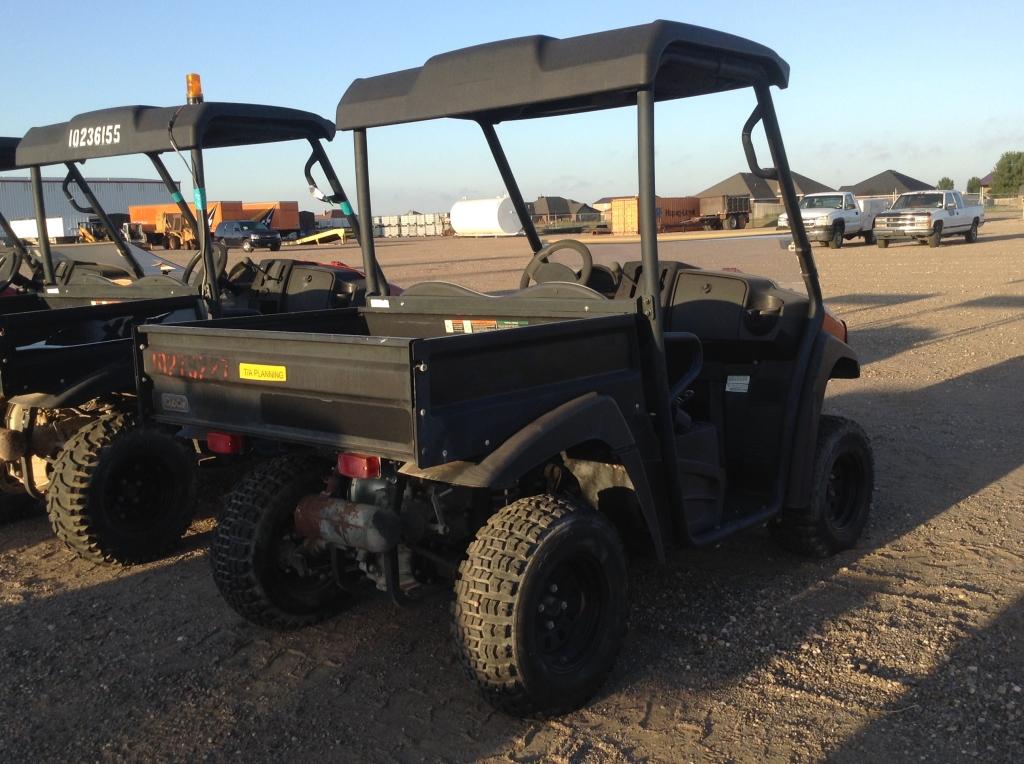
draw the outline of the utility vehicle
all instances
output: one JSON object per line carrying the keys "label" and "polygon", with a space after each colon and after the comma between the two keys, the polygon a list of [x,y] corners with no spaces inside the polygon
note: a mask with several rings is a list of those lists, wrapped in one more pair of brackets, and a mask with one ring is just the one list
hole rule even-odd
{"label": "utility vehicle", "polygon": [[[369,298],[366,306],[288,317],[269,326],[264,318],[136,328],[139,403],[148,418],[230,435],[282,444],[285,453],[256,468],[237,485],[221,511],[211,550],[214,579],[227,602],[246,619],[271,627],[298,627],[342,608],[360,580],[368,579],[403,604],[437,581],[454,581],[453,634],[465,667],[493,705],[515,714],[558,714],[583,704],[601,686],[621,647],[627,616],[626,544],[664,560],[669,546],[709,544],[744,528],[769,522],[781,542],[804,555],[826,555],[853,546],[865,525],[872,495],[873,459],[864,431],[852,421],[820,414],[826,385],[832,377],[856,378],[860,366],[841,322],[827,316],[769,89],[788,85],[788,65],[770,49],[734,36],[685,24],[662,22],[571,38],[525,37],[445,53],[418,68],[354,81],[336,109],[338,128],[353,131],[362,251]],[[422,282],[388,298],[372,240],[367,129],[446,117],[478,122],[533,251],[515,292],[494,297],[448,282]],[[741,133],[751,172],[780,182],[807,293],[790,292],[759,276],[705,270],[657,256],[654,146],[655,101],[752,88],[757,102]],[[637,112],[641,259],[603,268],[579,240],[541,244],[495,129],[500,122],[630,106]],[[775,168],[759,167],[750,134],[762,122]],[[580,259],[576,271],[551,257],[565,248]]]}
{"label": "utility vehicle", "polygon": [[[363,297],[363,274],[344,266],[323,266],[287,259],[247,260],[226,273],[226,251],[213,245],[206,218],[203,155],[205,149],[294,140],[308,141],[313,151],[304,171],[311,188],[324,198],[310,174],[318,163],[331,186],[331,199],[347,209],[349,204],[320,143],[336,133],[332,122],[310,113],[272,106],[203,102],[201,97],[178,107],[129,106],[82,114],[65,123],[32,128],[16,146],[16,165],[31,168],[39,244],[29,249],[15,238],[7,256],[3,286],[25,261],[33,274],[21,295],[0,299],[0,484],[5,492],[44,498],[54,531],[79,555],[94,561],[137,562],[153,558],[181,536],[194,514],[194,455],[181,446],[189,442],[160,429],[136,430],[131,327],[138,322],[162,323],[236,315],[280,314],[348,305]],[[199,232],[201,247],[184,268],[141,249],[126,240],[97,201],[78,167],[87,160],[127,154],[147,155],[190,228]],[[66,166],[65,194],[75,207],[96,217],[104,228],[106,241],[52,247],[47,236],[40,167],[58,164]],[[196,213],[184,200],[160,156],[169,152],[189,152]]]}

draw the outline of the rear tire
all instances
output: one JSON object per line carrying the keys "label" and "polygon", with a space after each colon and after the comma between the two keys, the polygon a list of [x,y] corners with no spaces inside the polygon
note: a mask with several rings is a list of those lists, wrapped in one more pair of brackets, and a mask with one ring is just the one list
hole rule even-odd
{"label": "rear tire", "polygon": [[934,248],[940,246],[942,238],[943,223],[940,221],[935,224],[932,234],[926,240],[929,247]]}
{"label": "rear tire", "polygon": [[85,426],[67,441],[56,460],[47,494],[47,510],[53,531],[79,556],[96,563],[135,564],[155,559],[180,540],[194,516],[196,499],[195,461],[182,440],[162,430],[136,427],[133,415],[117,412],[105,415]]}
{"label": "rear tire", "polygon": [[820,420],[814,460],[810,504],[800,508],[784,508],[771,526],[773,537],[787,550],[810,557],[826,557],[853,546],[860,537],[869,516],[874,482],[873,456],[867,435],[857,423],[842,417],[823,415]]}
{"label": "rear tire", "polygon": [[970,228],[964,235],[966,243],[975,243],[978,239],[979,225],[977,220],[975,218]]}
{"label": "rear tire", "polygon": [[514,501],[494,514],[476,535],[459,570],[453,607],[453,637],[468,673],[494,707],[515,716],[554,716],[580,707],[602,686],[621,648],[628,608],[626,563],[621,542],[612,524],[601,514],[561,497],[544,494]]}
{"label": "rear tire", "polygon": [[[226,498],[210,548],[210,558],[214,580],[224,599],[237,613],[252,623],[276,629],[293,629],[320,622],[341,609],[349,596],[334,581],[329,550],[309,551],[309,544],[298,537],[294,530],[294,510],[301,497],[322,491],[325,468],[321,462],[303,455],[288,454],[266,462],[252,469]],[[297,569],[291,562],[296,554],[302,556],[304,570]]]}
{"label": "rear tire", "polygon": [[728,216],[724,221],[724,227],[729,230],[733,230],[737,229],[739,225],[738,220],[736,216]]}

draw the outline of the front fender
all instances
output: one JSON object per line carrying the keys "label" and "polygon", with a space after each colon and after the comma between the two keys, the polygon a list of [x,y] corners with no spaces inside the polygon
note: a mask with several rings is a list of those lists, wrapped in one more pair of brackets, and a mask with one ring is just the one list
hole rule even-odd
{"label": "front fender", "polygon": [[521,429],[480,462],[458,461],[427,468],[418,468],[414,462],[406,462],[399,470],[402,474],[434,481],[476,488],[502,489],[510,487],[525,474],[552,457],[580,444],[593,441],[604,443],[619,459],[632,483],[646,525],[659,560],[664,560],[664,546],[660,523],[650,486],[640,453],[628,424],[614,399],[597,393],[588,393],[550,410]]}
{"label": "front fender", "polygon": [[805,392],[798,412],[787,489],[783,506],[802,507],[809,503],[819,420],[828,380],[835,378],[859,378],[860,366],[856,353],[850,346],[828,333],[822,332],[817,339],[807,371],[804,388]]}

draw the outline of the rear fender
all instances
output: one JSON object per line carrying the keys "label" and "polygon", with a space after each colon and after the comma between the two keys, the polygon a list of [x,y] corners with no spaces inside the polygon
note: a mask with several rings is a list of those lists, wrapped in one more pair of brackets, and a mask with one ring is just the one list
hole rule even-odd
{"label": "rear fender", "polygon": [[604,444],[616,457],[623,468],[639,503],[642,516],[658,559],[664,561],[664,547],[661,527],[648,478],[638,449],[628,424],[614,399],[597,393],[588,393],[551,410],[521,429],[480,462],[459,461],[422,469],[409,461],[399,469],[403,474],[428,480],[469,487],[497,490],[513,486],[518,479],[535,467],[577,445],[596,441]]}
{"label": "rear fender", "polygon": [[860,377],[860,365],[856,353],[850,346],[829,333],[821,332],[817,340],[808,368],[804,387],[805,393],[798,413],[787,489],[783,506],[802,507],[809,503],[818,428],[825,391],[829,380],[835,378],[852,379]]}

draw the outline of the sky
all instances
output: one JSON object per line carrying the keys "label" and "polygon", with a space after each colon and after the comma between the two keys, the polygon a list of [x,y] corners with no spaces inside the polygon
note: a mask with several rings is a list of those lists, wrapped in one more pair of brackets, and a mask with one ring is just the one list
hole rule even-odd
{"label": "sky", "polygon": [[[773,94],[792,170],[833,186],[854,183],[889,168],[932,183],[947,175],[963,190],[969,177],[988,173],[1004,150],[1024,150],[1024,4],[1020,0],[901,2],[648,2],[446,2],[424,3],[180,2],[172,4],[108,0],[104,4],[41,0],[6,4],[4,15],[7,106],[0,110],[0,135],[20,136],[31,126],[62,122],[81,112],[132,104],[171,105],[183,102],[185,73],[201,72],[207,100],[264,103],[305,109],[332,119],[340,96],[352,80],[421,65],[431,54],[522,35],[572,36],[667,18],[730,32],[771,47],[791,65],[790,85]],[[500,124],[498,131],[526,199],[558,194],[591,203],[599,197],[637,193],[635,109]],[[370,172],[374,214],[447,210],[458,198],[496,196],[504,190],[478,127],[456,119],[369,130]],[[656,112],[657,192],[666,196],[691,195],[746,167],[738,136],[754,102],[752,91],[737,92],[659,104]],[[298,143],[208,151],[206,161],[209,199],[297,199],[306,210],[324,208],[309,197],[301,172],[308,150]],[[145,159],[121,158],[90,161],[83,170],[86,177],[155,176]],[[351,137],[341,132],[326,149],[350,196],[355,196]],[[168,168],[190,188],[183,165],[171,157]]]}

